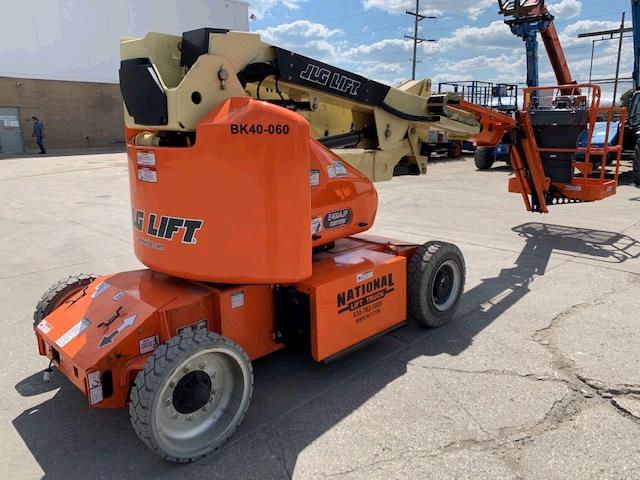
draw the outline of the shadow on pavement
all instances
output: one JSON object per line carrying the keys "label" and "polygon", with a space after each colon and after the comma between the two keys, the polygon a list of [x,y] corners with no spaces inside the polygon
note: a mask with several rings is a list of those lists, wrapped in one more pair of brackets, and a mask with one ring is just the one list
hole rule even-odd
{"label": "shadow on pavement", "polygon": [[501,271],[496,277],[485,279],[478,285],[465,293],[462,308],[469,313],[459,316],[448,326],[438,330],[427,330],[411,325],[329,365],[317,364],[306,355],[290,351],[281,351],[253,363],[256,381],[252,405],[240,429],[222,450],[191,465],[177,466],[160,460],[140,442],[131,428],[126,411],[91,409],[84,396],[57,372],[51,385],[43,386],[40,372],[20,382],[15,388],[24,396],[33,396],[57,388],[53,397],[37,406],[26,410],[12,422],[48,479],[74,478],[257,478],[290,478],[300,454],[311,444],[348,417],[389,384],[405,374],[412,357],[443,354],[458,355],[471,345],[474,337],[530,291],[529,287],[536,277],[545,275],[553,252],[618,264],[640,256],[640,244],[630,237],[616,233],[540,223],[528,223],[512,229],[527,241],[514,265]]}
{"label": "shadow on pavement", "polygon": [[452,326],[442,331],[438,331],[429,347],[421,353],[425,355],[437,355],[443,353],[458,355],[471,345],[474,337],[529,293],[531,283],[538,277],[545,276],[552,253],[593,260],[609,264],[620,264],[632,259],[640,258],[640,243],[627,235],[611,232],[533,222],[515,227],[511,229],[527,241],[513,267],[502,269],[496,277],[484,279],[479,285],[465,292],[464,304],[471,305],[470,310]]}

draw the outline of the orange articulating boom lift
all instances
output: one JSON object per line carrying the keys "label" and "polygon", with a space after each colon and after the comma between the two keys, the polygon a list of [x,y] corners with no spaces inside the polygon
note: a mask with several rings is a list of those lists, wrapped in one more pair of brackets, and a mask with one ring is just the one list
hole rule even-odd
{"label": "orange articulating boom lift", "polygon": [[[510,181],[509,187],[510,191],[522,194],[527,210],[546,213],[550,204],[600,200],[616,193],[623,142],[622,133],[618,136],[618,145],[593,146],[593,138],[596,127],[606,131],[605,138],[613,137],[613,122],[625,122],[626,110],[600,107],[601,93],[599,86],[589,85],[577,85],[573,79],[554,24],[554,18],[547,9],[543,0],[498,0],[500,13],[508,18],[505,22],[511,29],[513,33],[525,41],[527,53],[527,84],[529,88],[525,90],[523,109],[516,117],[518,125],[510,150],[510,159],[515,175]],[[539,87],[537,40],[538,32],[542,38],[551,65],[555,74],[558,87]]]}
{"label": "orange articulating boom lift", "polygon": [[[466,266],[457,246],[439,241],[416,245],[363,235],[374,223],[378,198],[372,181],[395,172],[420,172],[419,137],[429,126],[475,132],[479,145],[496,144],[505,132],[513,132],[517,186],[525,198],[555,196],[554,183],[541,173],[537,145],[523,111],[525,130],[518,129],[515,119],[448,96],[421,96],[417,83],[398,90],[264,43],[254,34],[205,29],[174,36],[151,33],[140,39],[122,40],[121,87],[126,107],[126,133],[135,254],[148,269],[101,276],[83,275],[66,279],[48,290],[38,305],[33,319],[39,351],[88,397],[88,404],[100,408],[128,407],[133,427],[142,440],[162,458],[178,462],[194,461],[217,448],[235,431],[247,411],[253,388],[252,361],[288,346],[305,349],[317,362],[334,359],[404,324],[408,317],[429,328],[443,325],[452,317],[463,293]],[[338,115],[349,115],[354,128],[323,140],[351,149],[333,151],[310,137],[309,122],[298,113],[300,108],[313,116],[315,105],[329,105]],[[388,168],[388,160],[398,153],[400,169]],[[366,176],[343,159],[348,158],[372,174]],[[268,91],[280,97],[267,101],[257,99]],[[574,191],[568,188],[557,190],[568,197]]]}

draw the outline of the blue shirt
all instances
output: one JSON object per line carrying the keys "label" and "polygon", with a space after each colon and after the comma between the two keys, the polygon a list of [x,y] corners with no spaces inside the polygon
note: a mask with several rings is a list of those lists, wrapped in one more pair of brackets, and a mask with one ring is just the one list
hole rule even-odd
{"label": "blue shirt", "polygon": [[33,131],[32,135],[38,138],[42,138],[43,136],[43,125],[40,121],[36,121],[33,126]]}

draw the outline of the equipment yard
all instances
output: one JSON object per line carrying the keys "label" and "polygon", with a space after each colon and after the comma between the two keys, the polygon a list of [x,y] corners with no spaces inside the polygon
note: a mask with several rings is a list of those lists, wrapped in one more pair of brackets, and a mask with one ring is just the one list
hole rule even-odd
{"label": "equipment yard", "polygon": [[55,368],[51,383],[42,382],[48,359],[38,355],[32,324],[33,308],[47,287],[72,273],[108,273],[143,268],[134,255],[126,153],[0,160],[0,229],[0,284],[4,307],[0,344],[4,357],[0,397],[3,447],[0,457],[4,478],[150,478],[229,479],[404,478],[545,479],[568,478],[640,478],[640,220],[640,189],[634,186],[625,163],[617,195],[603,202],[552,206],[548,215],[533,215],[522,208],[522,197],[506,194],[508,167],[498,166],[478,173],[472,157],[429,163],[428,175],[399,177],[377,185],[380,200],[377,221],[369,233],[418,243],[436,239],[457,244],[465,256],[467,276],[464,297],[452,321],[438,330],[408,325],[351,354],[324,365],[301,353],[283,349],[254,362],[255,388],[251,407],[235,435],[218,451],[189,466],[160,461],[134,434],[126,411],[88,408],[86,396]]}

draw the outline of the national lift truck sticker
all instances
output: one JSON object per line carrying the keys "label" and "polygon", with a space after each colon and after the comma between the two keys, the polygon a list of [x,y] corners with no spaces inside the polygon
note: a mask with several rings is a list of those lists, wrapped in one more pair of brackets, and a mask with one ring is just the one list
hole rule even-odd
{"label": "national lift truck sticker", "polygon": [[338,314],[344,314],[350,311],[357,323],[374,316],[379,315],[383,302],[384,298],[395,290],[395,286],[392,272],[365,282],[348,289],[337,294],[337,304]]}

